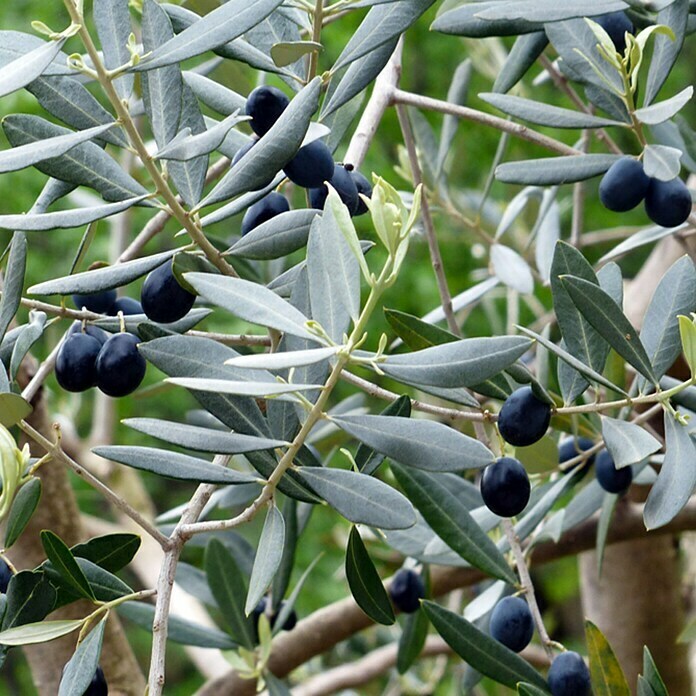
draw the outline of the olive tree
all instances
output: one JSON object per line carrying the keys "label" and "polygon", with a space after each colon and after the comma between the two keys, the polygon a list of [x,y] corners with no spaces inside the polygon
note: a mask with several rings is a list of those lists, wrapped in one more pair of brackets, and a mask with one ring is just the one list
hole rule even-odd
{"label": "olive tree", "polygon": [[[4,113],[3,130],[11,147],[0,152],[0,170],[7,175],[32,166],[49,178],[30,211],[0,215],[0,227],[9,231],[0,313],[0,519],[3,523],[0,663],[15,646],[24,646],[39,693],[104,693],[104,674],[112,693],[164,693],[169,644],[182,643],[205,681],[199,694],[324,694],[362,685],[393,669],[406,676],[431,655],[444,655],[466,691],[498,684],[524,695],[590,693],[658,695],[691,693],[685,648],[674,643],[684,627],[674,535],[695,529],[696,294],[691,197],[681,172],[696,172],[696,135],[682,114],[694,90],[669,78],[695,27],[690,0],[444,0],[226,0],[203,13],[153,0],[65,0],[62,27],[33,22],[34,33],[0,30],[0,96],[27,89],[45,114]],[[580,560],[587,616],[583,659],[548,634],[529,566],[589,551]],[[423,96],[400,87],[404,33],[431,18],[430,33],[463,36],[472,56],[455,69],[446,99]],[[298,550],[318,507],[327,505],[345,533],[344,599],[297,620],[294,604],[311,589],[318,559],[303,567]],[[147,362],[160,378],[150,402],[163,404],[171,390],[188,390],[201,407],[176,421],[149,417],[144,406],[124,425],[152,439],[150,446],[112,443],[109,404],[139,388]],[[500,136],[483,188],[467,193],[452,174],[457,123]],[[67,417],[51,424],[43,383],[55,369],[59,386],[75,393],[98,387],[93,419],[105,425],[89,443],[77,439]],[[390,627],[382,646],[351,663],[298,679],[292,671],[374,623]],[[411,314],[383,306],[390,287],[409,293],[416,245],[425,245],[439,303]],[[462,229],[461,245],[475,246],[479,265],[453,297],[440,250],[439,224],[448,220]],[[395,109],[403,140],[396,171],[359,172],[386,112]],[[82,227],[82,240],[29,288],[24,281],[41,234]],[[189,484],[187,502],[168,511],[148,496],[140,471]],[[504,47],[492,86],[478,96],[491,110],[468,106],[474,62]],[[122,615],[153,633],[147,675],[142,674],[117,616]],[[66,472],[75,472],[104,499],[104,520],[81,513]],[[86,263],[98,228],[110,230],[118,249],[109,262]],[[229,63],[254,75],[261,89],[242,96],[224,83]],[[335,27],[357,16],[356,29],[331,62],[322,49]],[[66,333],[38,366],[29,353],[57,322]],[[653,633],[621,632],[626,614],[636,620],[659,611]],[[491,317],[487,334],[471,336],[466,321],[481,307]],[[145,278],[141,302],[116,300],[116,290]],[[628,279],[617,260],[651,251]],[[645,202],[641,227],[626,226],[621,214]],[[612,227],[597,230],[592,198],[601,200]],[[385,552],[404,566],[390,579]],[[559,104],[539,96],[550,80]],[[117,575],[129,565],[136,588]],[[445,115],[437,130],[424,112]]]}

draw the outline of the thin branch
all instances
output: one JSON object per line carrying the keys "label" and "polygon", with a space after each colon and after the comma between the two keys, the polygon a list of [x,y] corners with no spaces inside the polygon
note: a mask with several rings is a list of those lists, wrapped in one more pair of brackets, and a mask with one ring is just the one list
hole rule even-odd
{"label": "thin branch", "polygon": [[[442,259],[426,194],[424,191],[421,201],[421,213],[425,229],[431,259],[431,263],[436,279],[442,307],[450,330],[454,334],[460,336],[461,332],[454,315],[451,296],[445,275]],[[407,149],[415,187],[423,184],[423,179],[418,157],[414,136],[408,116],[404,107],[397,104],[396,109],[405,144]]]}
{"label": "thin branch", "polygon": [[[417,400],[411,399],[412,409],[438,416],[445,420],[454,421],[493,422],[498,418],[494,413],[467,411],[442,407]],[[354,374],[344,370],[341,379],[359,388],[374,397],[389,401],[393,401],[399,398],[399,394],[378,386]]]}
{"label": "thin branch", "polygon": [[65,453],[58,443],[52,442],[24,420],[17,425],[21,430],[53,457],[66,465],[74,472],[98,491],[118,509],[132,519],[135,523],[156,540],[163,549],[168,549],[170,545],[169,539],[156,528],[153,524],[134,509],[130,505],[96,477]]}
{"label": "thin branch", "polygon": [[392,93],[399,81],[401,72],[401,58],[403,46],[403,39],[400,39],[388,63],[376,79],[373,91],[350,142],[343,163],[350,163],[357,169],[362,163],[373,139],[386,109],[390,106]]}
{"label": "thin branch", "polygon": [[537,132],[523,125],[474,109],[449,103],[445,101],[427,97],[398,89],[394,89],[391,96],[393,103],[402,104],[452,115],[461,119],[477,123],[505,132],[554,152],[561,155],[583,155],[581,151],[567,145],[560,141]]}

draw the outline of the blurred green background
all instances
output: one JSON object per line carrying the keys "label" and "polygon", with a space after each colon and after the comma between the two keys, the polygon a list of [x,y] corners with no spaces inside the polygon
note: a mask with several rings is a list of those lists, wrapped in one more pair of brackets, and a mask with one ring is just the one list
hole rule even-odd
{"label": "blurred green background", "polygon": [[[489,111],[476,94],[490,89],[508,41],[493,39],[474,43],[428,31],[436,10],[431,9],[406,36],[402,88],[444,100],[456,66],[469,57],[473,63],[473,76],[469,91],[469,105]],[[344,550],[349,527],[325,507],[315,512],[299,546],[295,579],[319,554],[323,555],[297,605],[300,617],[348,594],[343,574]],[[477,197],[488,178],[500,136],[494,130],[461,122],[447,161],[448,191],[462,212],[474,217]],[[453,296],[485,277],[486,253],[477,236],[456,218],[444,214],[435,205],[435,221],[446,273]],[[576,568],[573,559],[539,569],[536,576],[551,633],[571,645],[579,636]],[[384,305],[421,316],[440,303],[424,237],[414,239],[402,277],[386,296]],[[29,234],[30,252],[26,286],[68,273],[84,229]],[[144,385],[134,396],[117,401],[117,417],[147,416],[181,420],[198,404],[183,390],[158,387],[162,375],[150,366]],[[412,190],[411,182],[401,177],[399,163],[404,161],[402,138],[394,110],[388,110],[361,170],[380,174],[400,189]],[[426,660],[402,682],[402,691],[390,691],[395,682],[377,681],[359,692],[366,694],[397,693],[459,693],[460,669],[444,670],[438,660]],[[31,32],[31,22],[38,19],[58,30],[67,23],[61,2],[24,1],[4,4],[0,12],[3,28]],[[19,213],[29,209],[46,179],[34,169],[0,176],[0,213]],[[368,631],[302,668],[305,675],[356,659],[374,647],[398,638],[399,626]],[[73,395],[60,391],[52,377],[46,384],[50,411],[73,420],[80,435],[87,436],[92,424],[93,394]],[[505,293],[500,291],[466,317],[465,335],[494,335],[505,331]],[[586,229],[593,230],[646,224],[641,210],[620,216],[605,211],[595,198],[597,181],[587,183]],[[191,694],[202,682],[180,647],[172,646],[168,661],[167,694]],[[322,37],[326,49],[320,58],[320,71],[328,69],[365,14],[361,10],[327,26]],[[0,676],[0,696],[34,693],[25,662],[15,649]],[[146,485],[161,512],[188,500],[193,487],[144,474]],[[228,62],[211,76],[243,95],[257,85],[258,75],[246,66]],[[519,188],[494,183],[480,226],[492,235],[502,211]],[[114,245],[109,224],[102,221],[83,268],[93,261],[113,259]],[[16,112],[43,113],[31,95],[23,91],[1,99],[0,116]],[[105,504],[92,489],[74,480],[81,507],[90,514],[108,515]],[[675,92],[690,83],[694,54],[689,45],[670,81]],[[401,560],[384,545],[373,544],[370,549],[384,577],[399,567]],[[528,77],[522,93],[562,106],[571,106],[550,84],[532,87]],[[203,328],[229,332],[260,331],[217,312]],[[33,352],[41,359],[51,350],[69,324],[63,320],[51,326]],[[128,632],[144,668],[148,665],[149,634],[129,625]],[[543,151],[511,138],[505,159],[545,156]],[[521,322],[529,322],[550,305],[549,292],[540,288],[535,308],[522,304]],[[172,247],[177,227],[172,224],[146,248],[148,254]],[[535,203],[511,232],[520,249],[536,213]],[[223,238],[238,234],[241,215],[213,226],[209,233]],[[560,193],[564,237],[569,233],[571,188],[566,186]],[[146,438],[119,425],[113,439],[120,444],[146,443]],[[148,218],[140,209],[129,214],[127,239],[133,238]],[[626,275],[634,273],[648,253],[639,251],[620,262]],[[393,336],[382,315],[376,316],[370,331],[374,343],[382,330]],[[442,123],[441,115],[423,114],[437,137]],[[196,0],[184,4],[200,13],[215,4]],[[573,145],[577,132],[553,132],[554,136]],[[596,259],[609,247],[597,246],[587,250],[589,259]],[[357,222],[361,236],[371,237],[368,219]],[[184,556],[188,562],[200,561],[200,550],[191,549]],[[254,524],[243,533],[254,541],[259,530]],[[377,268],[380,251],[374,251],[368,261]],[[138,282],[124,291],[138,298]],[[342,384],[337,395],[344,398],[352,391]],[[4,248],[10,234],[1,232],[0,245]],[[335,441],[320,445],[326,455]],[[483,683],[488,693],[497,693],[497,687]],[[431,691],[421,689],[439,676]],[[619,139],[628,152],[634,143]],[[295,205],[303,205],[302,197],[295,192]],[[344,153],[348,136],[336,155]]]}

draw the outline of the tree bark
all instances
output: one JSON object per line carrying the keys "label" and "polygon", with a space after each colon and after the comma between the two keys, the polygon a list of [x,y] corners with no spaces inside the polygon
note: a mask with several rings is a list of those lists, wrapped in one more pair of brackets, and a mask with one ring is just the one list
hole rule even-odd
{"label": "tree bark", "polygon": [[[40,539],[41,530],[50,529],[70,546],[86,539],[81,523],[80,512],[65,467],[54,461],[41,466],[38,473],[42,483],[42,493],[39,505],[29,524],[8,555],[16,567],[23,569],[36,567],[46,559]],[[145,688],[144,677],[117,616],[113,612],[106,627],[100,663],[108,682],[110,696],[141,696]],[[63,668],[74,652],[76,640],[76,633],[57,640],[24,648],[38,693],[42,695],[57,694]],[[48,437],[52,437],[52,428],[41,388],[33,401],[34,412],[27,419],[33,427]],[[95,608],[87,602],[78,602],[53,612],[49,618],[54,619],[81,618]],[[24,380],[28,381],[28,372],[35,368],[28,358],[23,365]],[[30,443],[33,456],[41,457],[44,453]]]}

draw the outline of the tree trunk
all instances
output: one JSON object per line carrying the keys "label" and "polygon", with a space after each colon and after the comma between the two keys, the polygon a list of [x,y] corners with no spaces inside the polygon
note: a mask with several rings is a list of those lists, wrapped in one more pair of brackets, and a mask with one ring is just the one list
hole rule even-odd
{"label": "tree trunk", "polygon": [[[60,462],[52,461],[42,466],[38,472],[43,486],[39,505],[28,526],[8,555],[19,570],[36,567],[46,558],[40,539],[41,530],[50,529],[70,545],[83,541],[86,537],[81,524],[80,512],[65,468]],[[100,663],[107,679],[111,696],[141,696],[145,688],[145,680],[117,616],[113,612],[107,624]],[[31,669],[34,683],[41,696],[57,693],[63,668],[74,652],[76,640],[76,633],[57,640],[24,648]],[[32,426],[48,437],[52,437],[52,430],[41,388],[33,402],[34,410],[28,420]],[[82,618],[95,607],[86,602],[79,602],[55,611],[49,618],[53,619]],[[30,443],[33,457],[45,454]],[[24,364],[25,371],[34,370],[28,358]]]}

